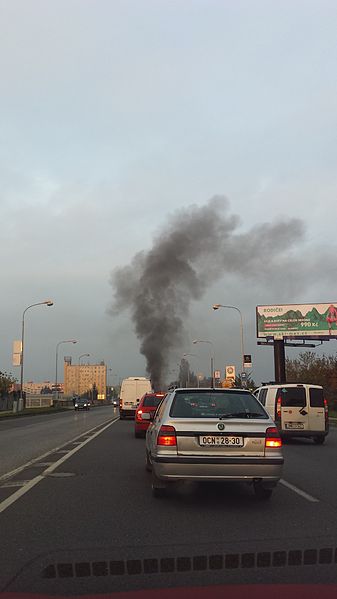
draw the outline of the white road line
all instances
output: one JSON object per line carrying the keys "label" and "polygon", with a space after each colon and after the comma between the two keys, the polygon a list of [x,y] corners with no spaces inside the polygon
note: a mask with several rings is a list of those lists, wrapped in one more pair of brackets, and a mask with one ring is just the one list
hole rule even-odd
{"label": "white road line", "polygon": [[4,511],[30,490],[36,485],[43,480],[45,480],[45,476],[54,471],[57,467],[63,463],[93,439],[99,435],[113,424],[119,420],[119,417],[118,417],[107,425],[95,433],[88,439],[84,441],[81,445],[78,445],[63,456],[56,462],[44,471],[42,475],[37,476],[31,480],[25,485],[19,489],[9,497],[0,503],[0,513],[4,512]]}
{"label": "white road line", "polygon": [[288,482],[283,479],[282,478],[279,482],[284,486],[289,489],[293,491],[310,502],[315,503],[319,502],[319,499],[316,498]]}
{"label": "white road line", "polygon": [[12,481],[6,482],[1,485],[0,484],[0,488],[8,488],[17,487],[21,487],[28,483],[30,481],[28,480],[23,480],[19,481]]}
{"label": "white road line", "polygon": [[0,476],[0,482],[8,479],[18,474],[28,467],[36,463],[37,462],[41,461],[48,456],[61,450],[66,446],[71,444],[78,440],[81,437],[90,433],[98,428],[102,423],[86,431],[67,441],[60,446],[58,446],[39,456],[16,468],[11,471]]}

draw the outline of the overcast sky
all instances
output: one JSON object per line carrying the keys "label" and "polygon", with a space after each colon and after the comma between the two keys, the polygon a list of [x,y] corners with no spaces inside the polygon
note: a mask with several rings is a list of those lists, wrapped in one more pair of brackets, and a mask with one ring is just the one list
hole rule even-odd
{"label": "overcast sky", "polygon": [[[0,369],[20,374],[11,364],[12,341],[20,338],[22,311],[30,304],[51,298],[56,305],[32,308],[26,315],[25,380],[55,380],[55,345],[63,339],[78,339],[77,345],[61,346],[60,357],[68,353],[76,362],[80,354],[89,353],[92,363],[103,359],[118,377],[144,375],[145,364],[128,312],[112,316],[108,313],[114,293],[110,281],[114,269],[129,264],[136,252],[150,249],[153,238],[176,210],[195,204],[202,207],[214,194],[227,196],[231,213],[240,216],[239,232],[245,232],[257,224],[295,218],[303,220],[304,237],[296,240],[289,256],[289,278],[286,269],[264,278],[219,274],[219,278],[198,301],[192,302],[185,325],[187,342],[172,355],[170,369],[174,369],[184,351],[198,355],[190,358],[191,367],[198,372],[209,372],[208,347],[190,345],[195,338],[212,340],[218,369],[232,363],[239,366],[239,322],[235,311],[212,312],[212,303],[232,304],[241,308],[244,316],[246,351],[253,355],[253,377],[257,382],[273,378],[272,349],[256,347],[255,305],[269,303],[336,302],[337,77],[337,5],[335,1],[173,0],[0,0],[0,94],[1,314]],[[336,353],[336,340],[325,344],[324,353]],[[296,278],[290,263],[293,256],[301,271]],[[298,350],[289,350],[288,356],[295,356]]]}

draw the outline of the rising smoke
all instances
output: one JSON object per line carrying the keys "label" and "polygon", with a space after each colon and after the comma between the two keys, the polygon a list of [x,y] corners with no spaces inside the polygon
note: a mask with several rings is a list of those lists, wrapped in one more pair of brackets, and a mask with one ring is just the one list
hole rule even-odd
{"label": "rising smoke", "polygon": [[162,389],[171,350],[183,345],[184,331],[183,322],[188,314],[191,301],[200,299],[208,286],[226,272],[234,272],[241,275],[258,277],[272,271],[292,245],[303,237],[303,226],[300,220],[290,219],[272,224],[268,223],[259,225],[244,233],[237,233],[240,222],[238,217],[228,213],[228,201],[223,197],[215,196],[204,206],[192,206],[176,213],[156,237],[150,250],[136,254],[130,265],[116,270],[112,276],[114,300],[111,312],[117,313],[126,308],[130,309],[136,334],[140,341],[140,350],[146,359],[147,367],[154,389]]}

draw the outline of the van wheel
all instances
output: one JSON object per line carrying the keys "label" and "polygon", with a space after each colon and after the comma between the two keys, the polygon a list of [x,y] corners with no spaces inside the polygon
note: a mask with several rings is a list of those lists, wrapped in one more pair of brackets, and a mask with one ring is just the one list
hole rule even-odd
{"label": "van wheel", "polygon": [[264,487],[262,483],[258,482],[260,483],[254,483],[254,492],[256,497],[260,500],[266,500],[270,498],[272,494],[273,489]]}
{"label": "van wheel", "polygon": [[324,444],[325,440],[325,436],[323,435],[318,435],[314,437],[313,436],[314,443],[318,445],[320,445]]}
{"label": "van wheel", "polygon": [[146,466],[145,466],[147,471],[150,472],[152,471],[152,466],[149,455],[148,451],[146,451]]}
{"label": "van wheel", "polygon": [[157,498],[164,497],[166,493],[166,487],[165,483],[156,477],[153,470],[152,471],[152,495]]}

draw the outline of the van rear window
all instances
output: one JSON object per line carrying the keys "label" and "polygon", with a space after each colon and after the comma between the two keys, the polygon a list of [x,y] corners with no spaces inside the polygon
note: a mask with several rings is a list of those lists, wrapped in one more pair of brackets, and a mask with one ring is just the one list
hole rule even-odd
{"label": "van rear window", "polygon": [[278,394],[281,398],[281,403],[282,407],[306,407],[306,395],[304,387],[282,387],[278,389]]}
{"label": "van rear window", "polygon": [[311,407],[317,407],[321,408],[324,407],[324,402],[323,389],[315,388],[310,388],[309,390],[310,404]]}

